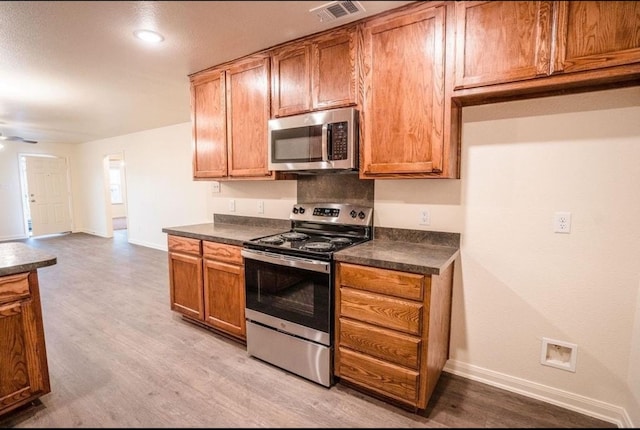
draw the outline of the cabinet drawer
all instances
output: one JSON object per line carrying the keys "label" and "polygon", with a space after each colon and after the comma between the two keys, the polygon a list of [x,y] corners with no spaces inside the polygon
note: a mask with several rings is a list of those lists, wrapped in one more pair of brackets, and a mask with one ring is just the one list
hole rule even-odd
{"label": "cabinet drawer", "polygon": [[339,347],[346,347],[397,364],[417,370],[419,369],[420,350],[421,340],[420,338],[408,335],[347,319],[340,318],[340,330]]}
{"label": "cabinet drawer", "polygon": [[418,372],[403,368],[387,362],[355,352],[340,347],[340,354],[339,373],[341,378],[348,380],[364,387],[413,405],[417,405],[419,389],[418,391],[419,374]]}
{"label": "cabinet drawer", "polygon": [[168,235],[168,250],[174,252],[178,252],[196,255],[202,255],[201,246],[201,240],[197,239]]}
{"label": "cabinet drawer", "polygon": [[205,258],[212,259],[233,264],[242,265],[243,262],[241,254],[241,247],[226,244],[207,241],[202,241],[203,249],[203,255]]}
{"label": "cabinet drawer", "polygon": [[371,323],[384,328],[388,328],[419,336],[422,332],[423,308],[422,303],[416,302],[384,296],[378,294],[355,290],[348,288],[341,288],[340,315],[365,322]]}
{"label": "cabinet drawer", "polygon": [[358,266],[345,263],[340,263],[340,285],[398,297],[416,300],[422,300],[424,291],[425,284],[428,288],[430,281],[430,277],[422,275],[364,266]]}
{"label": "cabinet drawer", "polygon": [[0,303],[5,303],[19,300],[30,296],[30,292],[28,278],[28,272],[19,274],[2,277],[0,277]]}

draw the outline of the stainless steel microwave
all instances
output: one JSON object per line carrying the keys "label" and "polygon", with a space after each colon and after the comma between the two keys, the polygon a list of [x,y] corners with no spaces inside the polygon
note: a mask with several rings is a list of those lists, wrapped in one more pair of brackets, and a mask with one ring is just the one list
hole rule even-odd
{"label": "stainless steel microwave", "polygon": [[357,171],[358,167],[359,113],[356,108],[340,108],[268,120],[268,169],[274,171],[289,171],[302,173],[343,172]]}

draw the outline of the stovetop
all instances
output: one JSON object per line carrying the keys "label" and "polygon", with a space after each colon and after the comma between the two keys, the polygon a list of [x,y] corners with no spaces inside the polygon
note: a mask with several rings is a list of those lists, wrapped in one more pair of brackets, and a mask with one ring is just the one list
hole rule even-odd
{"label": "stovetop", "polygon": [[372,208],[363,206],[332,203],[295,204],[289,217],[292,222],[291,230],[273,235],[257,238],[244,242],[245,247],[284,254],[300,256],[313,256],[329,260],[335,252],[371,239],[372,221]]}

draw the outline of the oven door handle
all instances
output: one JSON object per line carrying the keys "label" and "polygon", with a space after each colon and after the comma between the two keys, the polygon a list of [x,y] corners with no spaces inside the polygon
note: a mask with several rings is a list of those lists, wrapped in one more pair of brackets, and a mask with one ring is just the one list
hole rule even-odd
{"label": "oven door handle", "polygon": [[309,270],[322,273],[330,273],[330,263],[322,261],[314,260],[291,256],[286,256],[262,251],[242,249],[241,254],[244,258],[251,259],[273,264]]}

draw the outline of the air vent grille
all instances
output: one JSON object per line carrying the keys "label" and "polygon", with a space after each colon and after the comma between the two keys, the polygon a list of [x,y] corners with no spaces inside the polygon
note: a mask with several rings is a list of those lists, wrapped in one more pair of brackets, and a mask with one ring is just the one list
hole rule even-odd
{"label": "air vent grille", "polygon": [[319,18],[321,22],[325,22],[337,19],[349,15],[355,14],[364,11],[363,6],[357,1],[334,1],[312,9],[308,12],[314,13]]}

